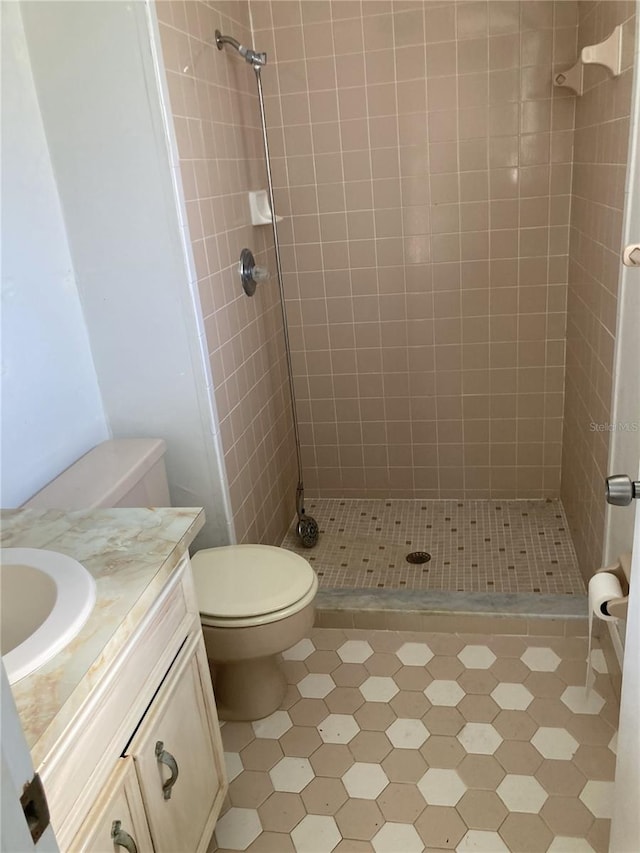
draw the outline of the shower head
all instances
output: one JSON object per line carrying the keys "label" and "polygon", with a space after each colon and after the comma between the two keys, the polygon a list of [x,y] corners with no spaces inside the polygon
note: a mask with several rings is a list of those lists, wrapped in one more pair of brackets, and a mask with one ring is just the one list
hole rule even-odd
{"label": "shower head", "polygon": [[245,60],[249,64],[257,71],[267,63],[267,54],[264,52],[258,52],[243,46],[235,39],[229,36],[222,35],[219,30],[215,30],[215,39],[218,50],[222,50],[223,45],[227,44],[234,48]]}

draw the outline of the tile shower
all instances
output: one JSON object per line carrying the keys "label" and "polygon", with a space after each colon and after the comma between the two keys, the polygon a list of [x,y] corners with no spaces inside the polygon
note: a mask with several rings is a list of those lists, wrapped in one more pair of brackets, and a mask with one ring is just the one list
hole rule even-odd
{"label": "tile shower", "polygon": [[[617,248],[620,240],[634,47],[633,2],[350,2],[299,2],[169,3],[156,3],[185,197],[238,541],[281,542],[293,513],[294,462],[275,286],[264,288],[250,301],[239,290],[235,263],[243,245],[253,246],[261,262],[273,268],[271,232],[247,225],[245,192],[264,186],[253,74],[234,58],[203,51],[216,26],[269,53],[263,76],[280,228],[308,506],[325,531],[325,539],[311,556],[325,586],[344,586],[579,594],[602,551],[605,506],[600,494],[609,436],[589,432],[589,422],[606,420],[611,389],[617,290]],[[581,47],[604,37],[620,22],[624,29],[623,73],[615,79],[591,67],[581,99],[551,85],[554,72],[572,65]],[[433,558],[424,566],[403,563],[408,550],[427,550]]]}
{"label": "tile shower", "polygon": [[323,497],[536,498],[557,496],[559,491],[572,128],[575,98],[552,93],[552,70],[576,54],[576,5],[538,3],[435,3],[415,4],[357,3],[273,5],[271,30],[259,28],[268,6],[257,3],[256,40],[273,41],[277,77],[272,78],[272,114],[283,116],[272,132],[282,155],[274,157],[285,221],[281,230],[288,257],[291,324],[308,488]]}
{"label": "tile shower", "polygon": [[[559,501],[508,501],[496,500],[442,501],[323,499],[309,501],[309,510],[321,519],[321,540],[312,552],[301,547],[292,529],[282,544],[303,555],[318,573],[320,588],[447,590],[454,592],[535,593],[564,595],[585,594],[585,585],[578,568],[562,505]],[[420,562],[412,563],[406,558],[417,552]]]}

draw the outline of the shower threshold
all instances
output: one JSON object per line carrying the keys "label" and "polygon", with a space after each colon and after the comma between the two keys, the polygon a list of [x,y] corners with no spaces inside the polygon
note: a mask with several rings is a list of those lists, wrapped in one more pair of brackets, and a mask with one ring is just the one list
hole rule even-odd
{"label": "shower threshold", "polygon": [[[585,585],[578,567],[562,503],[558,500],[456,500],[312,498],[307,501],[320,526],[320,543],[312,550],[300,548],[293,525],[281,545],[306,557],[319,575],[317,606],[321,613],[360,614],[359,624],[345,622],[342,627],[370,627],[381,622],[380,614],[386,613],[386,621],[421,630],[425,615],[431,628],[438,618],[449,626],[456,617],[499,616],[505,629],[517,619],[521,630],[523,619],[578,620],[573,629],[582,631],[587,612]],[[417,562],[406,561],[414,552],[423,552],[430,558]]]}

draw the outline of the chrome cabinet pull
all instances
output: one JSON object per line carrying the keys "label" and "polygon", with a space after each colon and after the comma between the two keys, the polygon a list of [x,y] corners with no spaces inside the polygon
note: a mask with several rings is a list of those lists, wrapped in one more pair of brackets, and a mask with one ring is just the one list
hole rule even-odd
{"label": "chrome cabinet pull", "polygon": [[129,853],[138,853],[136,844],[132,836],[123,830],[121,828],[121,820],[116,820],[112,822],[111,837],[115,845],[122,847]]}
{"label": "chrome cabinet pull", "polygon": [[169,800],[171,797],[172,788],[177,780],[179,773],[179,769],[176,761],[173,755],[172,755],[164,749],[164,742],[158,741],[155,747],[155,753],[157,760],[161,763],[166,765],[171,770],[171,775],[169,779],[163,783],[163,795],[165,800]]}

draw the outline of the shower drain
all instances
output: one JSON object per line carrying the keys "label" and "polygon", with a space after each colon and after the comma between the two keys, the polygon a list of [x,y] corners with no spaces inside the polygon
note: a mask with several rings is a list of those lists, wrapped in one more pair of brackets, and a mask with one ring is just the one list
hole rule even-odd
{"label": "shower drain", "polygon": [[428,562],[431,560],[431,556],[428,552],[422,551],[416,551],[410,553],[406,555],[406,561],[411,564],[423,564]]}

